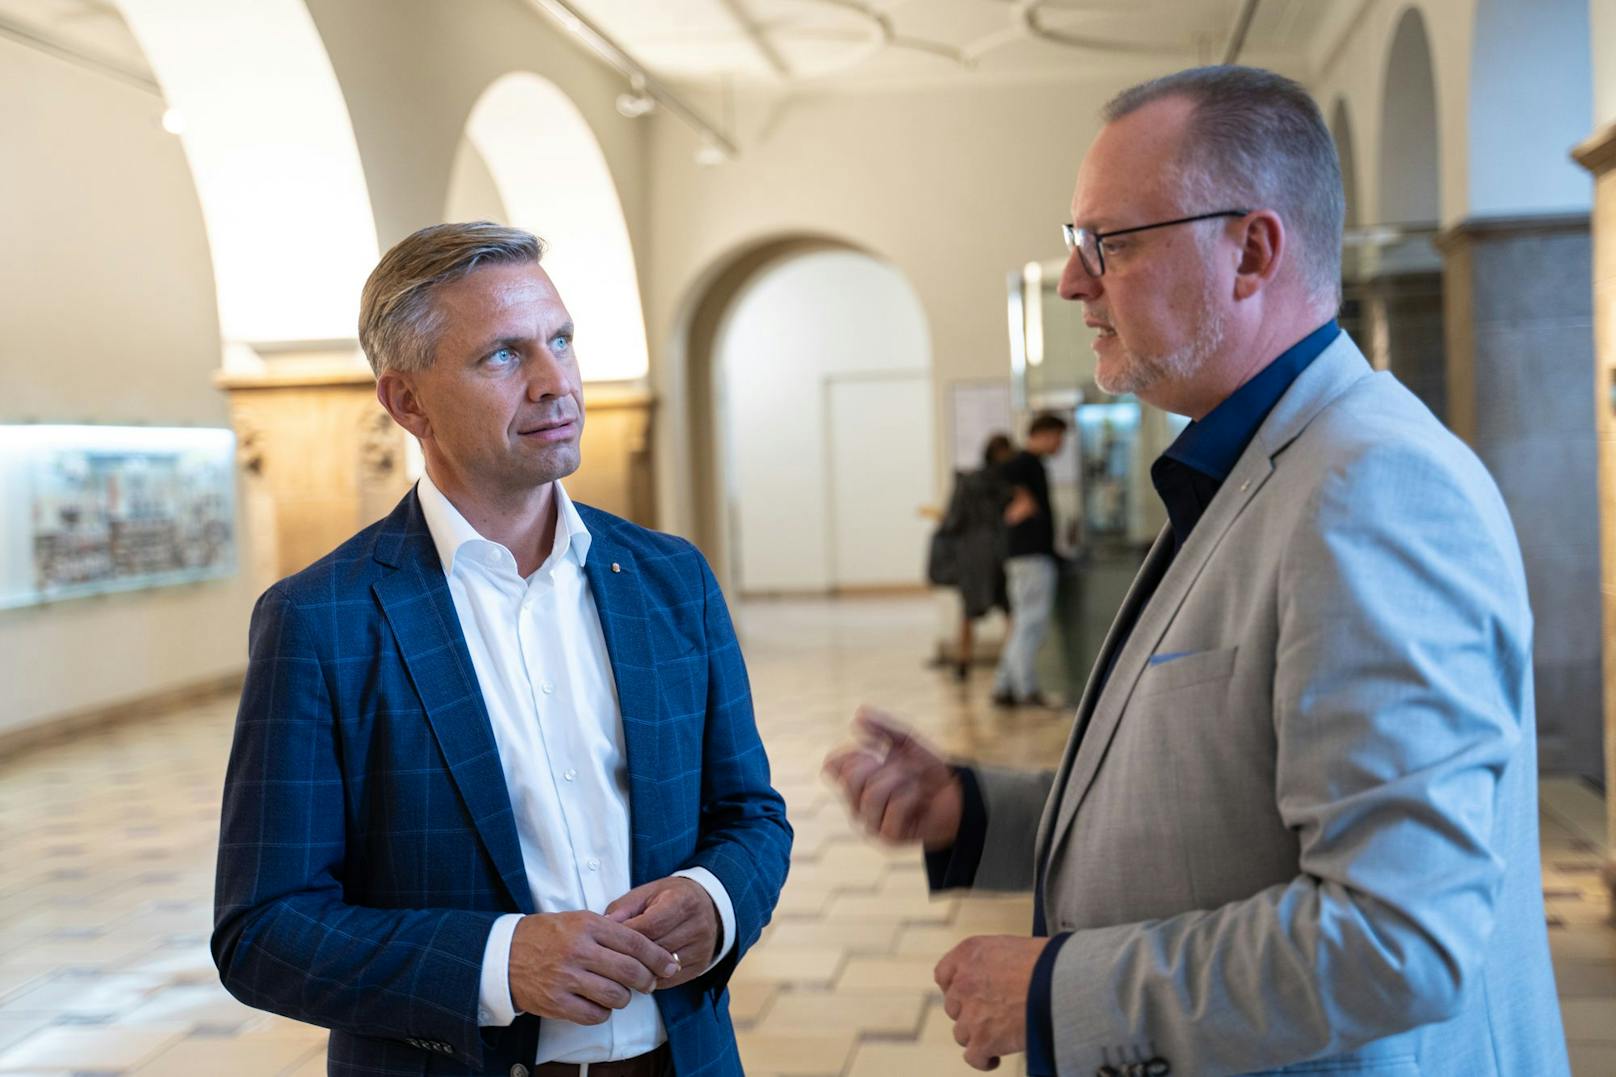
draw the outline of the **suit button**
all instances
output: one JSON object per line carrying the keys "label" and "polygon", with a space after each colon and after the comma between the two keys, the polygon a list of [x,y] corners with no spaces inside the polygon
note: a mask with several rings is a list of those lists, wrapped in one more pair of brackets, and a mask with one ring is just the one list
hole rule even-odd
{"label": "suit button", "polygon": [[520,1063],[512,1065],[509,1072],[509,1077],[529,1077],[529,1072],[528,1067]]}
{"label": "suit button", "polygon": [[1171,1073],[1171,1067],[1167,1060],[1157,1055],[1145,1063],[1144,1073],[1149,1077],[1168,1077]]}

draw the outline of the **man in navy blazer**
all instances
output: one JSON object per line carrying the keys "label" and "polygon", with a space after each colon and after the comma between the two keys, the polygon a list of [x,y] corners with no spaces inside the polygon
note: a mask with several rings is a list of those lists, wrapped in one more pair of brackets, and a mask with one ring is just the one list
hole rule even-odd
{"label": "man in navy blazer", "polygon": [[727,1010],[727,979],[768,921],[787,872],[791,835],[754,722],[747,677],[721,592],[701,555],[688,543],[570,501],[559,480],[577,469],[584,412],[570,317],[540,263],[542,244],[527,232],[482,222],[424,228],[390,250],[365,285],[360,332],[384,408],[422,444],[427,474],[391,514],[261,597],[252,619],[249,665],[224,792],[212,949],[225,986],[244,1003],[330,1028],[329,1073],[346,1075],[499,1073],[517,1077],[687,1077],[743,1073]]}

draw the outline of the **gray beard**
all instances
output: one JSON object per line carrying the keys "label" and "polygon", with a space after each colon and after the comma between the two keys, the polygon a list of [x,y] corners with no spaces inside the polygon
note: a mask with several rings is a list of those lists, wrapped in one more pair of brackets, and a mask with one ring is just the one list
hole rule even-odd
{"label": "gray beard", "polygon": [[1096,382],[1100,389],[1110,395],[1137,394],[1164,381],[1183,380],[1198,372],[1223,344],[1226,326],[1222,312],[1215,309],[1209,295],[1203,298],[1202,315],[1193,338],[1177,351],[1165,355],[1147,356],[1123,347],[1124,362],[1114,381],[1096,374]]}

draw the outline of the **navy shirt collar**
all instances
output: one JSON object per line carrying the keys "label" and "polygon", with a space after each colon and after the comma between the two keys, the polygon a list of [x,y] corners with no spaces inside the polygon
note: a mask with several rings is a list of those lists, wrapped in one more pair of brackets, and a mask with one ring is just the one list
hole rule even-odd
{"label": "navy shirt collar", "polygon": [[1332,319],[1287,350],[1218,405],[1201,420],[1189,424],[1163,455],[1221,483],[1228,475],[1268,414],[1301,372],[1333,342],[1340,331],[1337,322]]}

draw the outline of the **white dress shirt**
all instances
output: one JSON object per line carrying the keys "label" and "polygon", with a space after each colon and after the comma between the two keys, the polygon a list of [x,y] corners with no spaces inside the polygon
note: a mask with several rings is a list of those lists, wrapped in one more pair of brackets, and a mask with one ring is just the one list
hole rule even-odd
{"label": "white dress shirt", "polygon": [[[516,559],[506,547],[482,537],[424,473],[417,487],[423,514],[439,555],[493,729],[535,908],[542,914],[585,909],[599,913],[630,888],[630,828],[625,746],[618,696],[598,612],[584,569],[592,537],[558,480],[553,486],[558,512],[553,548],[547,560],[526,580],[518,575]],[[588,1063],[629,1058],[656,1048],[667,1034],[652,996],[635,992],[629,1004],[600,1025],[586,1026],[552,1018],[541,1021],[536,1062]],[[479,1024],[503,1026],[516,1019],[508,982],[509,948],[520,914],[508,914],[497,920],[484,948]],[[718,878],[703,867],[676,872],[704,886],[719,912],[724,956],[735,937],[733,905]]]}

